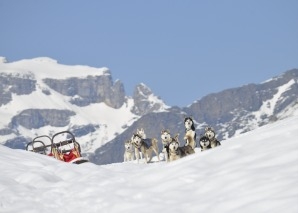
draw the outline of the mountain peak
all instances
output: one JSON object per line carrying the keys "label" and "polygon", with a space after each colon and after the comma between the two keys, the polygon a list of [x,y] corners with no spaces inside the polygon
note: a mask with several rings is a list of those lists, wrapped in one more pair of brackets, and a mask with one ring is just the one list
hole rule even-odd
{"label": "mountain peak", "polygon": [[144,115],[150,112],[157,111],[163,111],[169,108],[170,107],[166,105],[161,98],[153,94],[153,93],[150,88],[143,83],[139,83],[135,88],[133,95],[133,99],[135,104],[133,110],[132,110],[134,114],[140,115]]}
{"label": "mountain peak", "polygon": [[32,61],[39,62],[43,62],[57,64],[58,62],[58,61],[49,57],[39,57],[31,59]]}
{"label": "mountain peak", "polygon": [[143,83],[141,83],[137,85],[134,92],[134,96],[139,95],[145,97],[143,98],[148,98],[149,96],[153,94],[153,93],[149,87]]}

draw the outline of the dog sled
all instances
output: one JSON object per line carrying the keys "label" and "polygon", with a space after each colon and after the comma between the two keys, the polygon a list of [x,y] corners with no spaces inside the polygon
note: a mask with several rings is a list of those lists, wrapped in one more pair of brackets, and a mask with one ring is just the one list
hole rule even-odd
{"label": "dog sled", "polygon": [[69,163],[78,164],[89,162],[89,160],[83,157],[82,157],[80,144],[76,141],[75,136],[69,131],[64,131],[54,134],[52,138],[46,135],[39,136],[33,139],[33,141],[28,143],[25,150],[53,157],[58,160]]}
{"label": "dog sled", "polygon": [[31,141],[33,142],[29,142],[26,147],[26,150],[29,151],[45,155],[47,155],[51,156],[52,151],[52,147],[51,138],[49,136],[45,135],[41,135],[41,136],[36,137]]}
{"label": "dog sled", "polygon": [[[58,159],[58,160],[70,163],[79,164],[87,162],[89,162],[87,158],[82,157],[81,152],[80,144],[76,141],[74,136],[71,132],[67,131],[61,131],[63,132],[56,133],[52,138],[52,153],[54,157],[54,158]],[[61,138],[65,135],[66,135],[66,139],[61,140]]]}

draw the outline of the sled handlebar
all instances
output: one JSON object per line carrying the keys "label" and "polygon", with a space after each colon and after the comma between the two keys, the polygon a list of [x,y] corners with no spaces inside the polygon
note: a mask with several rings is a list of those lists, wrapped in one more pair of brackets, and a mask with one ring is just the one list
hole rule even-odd
{"label": "sled handlebar", "polygon": [[45,135],[41,135],[41,136],[36,137],[33,139],[33,143],[36,139],[45,137],[48,138],[51,142],[51,138],[49,136]]}
{"label": "sled handlebar", "polygon": [[[72,143],[75,142],[75,138],[73,134],[69,131],[61,131],[63,132],[59,132],[53,135],[51,141],[54,146],[54,143],[57,147],[59,143],[60,144],[62,144],[59,146],[70,144],[68,143]],[[66,133],[72,137],[69,139],[63,140],[65,141],[58,142],[54,142],[54,138],[61,134],[63,134]]]}

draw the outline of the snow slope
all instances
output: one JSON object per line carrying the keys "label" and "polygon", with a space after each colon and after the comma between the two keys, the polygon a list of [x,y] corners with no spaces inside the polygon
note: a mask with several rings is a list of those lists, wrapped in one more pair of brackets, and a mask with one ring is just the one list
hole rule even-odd
{"label": "snow slope", "polygon": [[[26,59],[9,63],[0,63],[0,73],[9,76],[18,76],[25,78],[36,80],[36,91],[25,95],[20,95],[12,94],[12,100],[7,104],[0,106],[0,128],[6,128],[10,122],[12,117],[16,115],[20,112],[27,109],[58,109],[63,110],[67,109],[76,113],[71,119],[68,129],[74,125],[81,126],[92,124],[93,125],[99,125],[95,132],[77,138],[81,145],[83,153],[92,152],[96,149],[114,138],[117,134],[121,134],[127,126],[131,125],[138,117],[130,111],[133,105],[133,100],[128,98],[126,103],[121,108],[117,109],[112,108],[103,103],[96,103],[81,107],[74,105],[69,102],[70,97],[61,94],[52,89],[42,81],[46,78],[65,79],[74,77],[81,78],[85,78],[88,76],[112,75],[107,67],[97,68],[80,65],[67,65],[59,64],[56,60],[46,57],[38,57],[40,58]],[[34,138],[40,135],[49,135],[53,132],[55,133],[66,130],[66,127],[58,127],[47,126],[37,129],[28,129],[20,127],[18,130],[20,135],[26,138]],[[14,139],[17,135],[13,133],[1,137],[0,144],[2,144],[7,140]],[[51,95],[44,94],[43,90],[49,90]],[[5,58],[2,57],[2,61],[5,62]]]}
{"label": "snow slope", "polygon": [[104,165],[100,166],[89,163],[75,165],[59,162],[52,158],[21,150],[14,150],[0,145],[0,213],[12,212],[25,213],[42,213],[107,212],[167,212],[222,213],[227,212],[232,213],[247,212],[298,213],[298,115],[289,118],[270,124],[222,142],[222,146],[214,149],[203,152],[198,151],[194,155],[169,163],[163,162],[147,164],[140,164],[130,162]]}

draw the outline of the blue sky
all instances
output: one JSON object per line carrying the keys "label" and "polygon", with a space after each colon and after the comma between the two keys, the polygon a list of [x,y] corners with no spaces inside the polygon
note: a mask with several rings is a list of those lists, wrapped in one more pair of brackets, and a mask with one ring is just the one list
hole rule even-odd
{"label": "blue sky", "polygon": [[259,83],[293,68],[298,68],[298,0],[251,0],[247,1],[227,0],[212,0],[208,1],[198,0],[129,0],[125,1],[117,0],[90,0],[86,1],[72,0],[47,1],[27,0],[22,1],[10,0],[0,0],[0,56],[6,57],[8,61],[12,61],[37,57],[50,57],[63,64],[79,64],[97,67],[106,67],[110,68],[114,80],[119,79],[123,82],[127,95],[132,95],[135,86],[139,83],[145,83],[155,94],[159,96],[169,105],[186,106],[208,94],[252,83]]}

